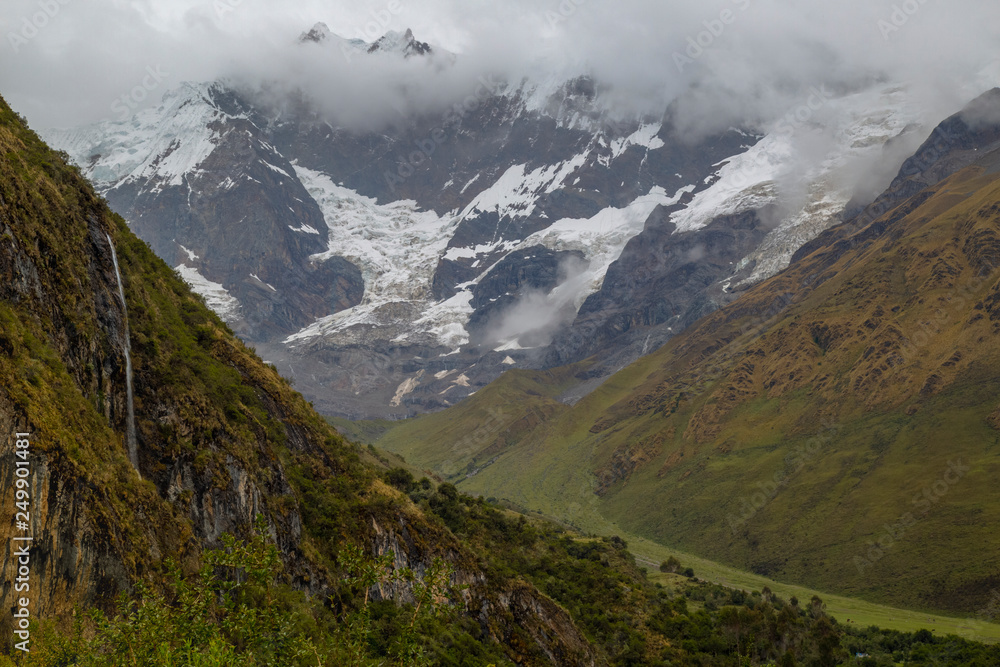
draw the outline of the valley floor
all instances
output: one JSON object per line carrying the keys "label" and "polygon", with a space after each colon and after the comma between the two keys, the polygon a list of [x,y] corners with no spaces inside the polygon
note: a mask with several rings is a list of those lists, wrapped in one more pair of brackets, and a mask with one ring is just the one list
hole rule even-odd
{"label": "valley floor", "polygon": [[[967,639],[991,644],[1000,642],[1000,624],[983,622],[980,618],[942,616],[921,611],[901,609],[860,599],[825,593],[794,584],[777,581],[669,547],[624,531],[602,517],[594,515],[580,518],[578,525],[583,530],[604,536],[617,535],[626,541],[638,564],[648,569],[651,580],[666,584],[677,575],[659,573],[659,565],[671,556],[679,559],[684,567],[691,567],[699,579],[746,591],[761,590],[766,586],[781,598],[807,600],[817,594],[825,603],[827,612],[843,624],[861,628],[871,626],[911,633],[925,628],[939,636],[954,634]],[[545,516],[540,513],[530,512],[538,516]],[[557,522],[557,518],[545,517]]]}

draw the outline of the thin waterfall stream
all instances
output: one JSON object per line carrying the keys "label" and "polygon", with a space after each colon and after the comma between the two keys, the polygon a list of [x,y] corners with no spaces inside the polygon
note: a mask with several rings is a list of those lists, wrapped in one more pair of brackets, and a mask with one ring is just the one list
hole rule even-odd
{"label": "thin waterfall stream", "polygon": [[131,349],[127,307],[115,247],[109,233],[107,237],[111,251],[118,286],[119,294],[122,303],[125,320],[124,348],[126,364],[127,412],[127,445],[130,460],[137,473],[139,472],[134,411],[133,386],[133,374],[131,358]]}

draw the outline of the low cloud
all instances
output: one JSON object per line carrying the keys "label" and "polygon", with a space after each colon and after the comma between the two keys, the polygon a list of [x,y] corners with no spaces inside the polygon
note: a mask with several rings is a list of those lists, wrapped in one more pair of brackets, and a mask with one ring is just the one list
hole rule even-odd
{"label": "low cloud", "polygon": [[586,261],[572,255],[561,262],[559,268],[559,284],[548,293],[541,290],[527,290],[514,304],[507,308],[487,324],[482,338],[484,346],[491,347],[513,342],[527,348],[543,347],[549,344],[556,333],[576,317],[580,297],[584,292],[591,277],[587,270],[589,266]]}
{"label": "low cloud", "polygon": [[[610,101],[629,113],[662,109],[668,101],[679,100],[677,122],[686,132],[707,133],[730,125],[767,124],[796,104],[810,87],[825,83],[841,90],[860,87],[878,79],[906,82],[923,95],[930,114],[944,117],[991,83],[976,76],[996,60],[995,46],[1000,35],[1000,5],[986,0],[825,1],[819,0],[714,0],[707,2],[624,0],[612,4],[589,0],[428,1],[376,0],[350,4],[308,0],[290,5],[248,0],[7,0],[1,23],[0,91],[38,126],[75,125],[113,116],[111,103],[141,83],[148,67],[161,67],[170,74],[166,88],[186,80],[211,80],[221,76],[263,77],[300,86],[346,123],[375,118],[389,122],[393,112],[428,108],[466,95],[481,75],[499,72],[511,77],[593,75]],[[441,71],[417,62],[351,64],[340,54],[298,47],[297,36],[318,21],[325,21],[334,33],[371,42],[377,31],[413,29],[418,38],[460,54],[458,66]]]}

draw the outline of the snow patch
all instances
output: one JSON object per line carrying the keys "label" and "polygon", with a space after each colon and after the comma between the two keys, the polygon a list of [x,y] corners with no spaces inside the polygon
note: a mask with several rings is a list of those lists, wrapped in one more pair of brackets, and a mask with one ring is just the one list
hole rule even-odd
{"label": "snow patch", "polygon": [[[831,123],[823,129],[827,141],[825,154],[811,160],[804,176],[805,188],[798,200],[783,193],[783,208],[776,226],[753,252],[741,261],[740,268],[753,262],[754,268],[750,276],[730,288],[751,284],[767,279],[787,267],[793,255],[801,246],[840,221],[841,214],[853,195],[859,165],[870,164],[883,159],[883,148],[887,142],[903,133],[907,127],[920,122],[919,106],[912,102],[906,88],[890,87],[865,91],[829,101]],[[788,167],[799,164],[802,160],[793,160]],[[793,206],[786,206],[791,198]]]}
{"label": "snow patch", "polygon": [[264,281],[255,274],[251,272],[250,277],[256,281],[267,287],[274,292],[277,292],[276,288],[269,284]]}
{"label": "snow patch", "polygon": [[[582,251],[590,265],[580,278],[579,292],[572,298],[577,311],[588,296],[600,289],[607,271],[611,264],[618,259],[628,241],[642,231],[646,221],[657,206],[669,206],[678,203],[683,196],[693,190],[695,186],[686,186],[669,196],[662,187],[656,186],[646,195],[639,197],[625,208],[608,207],[589,219],[561,219],[546,229],[531,235],[515,249],[520,249],[540,245],[556,251]],[[574,287],[565,284],[556,288],[553,292]]]}
{"label": "snow patch", "polygon": [[[365,294],[360,305],[321,319],[287,338],[285,344],[298,344],[320,336],[342,342],[368,342],[374,337],[385,340],[396,339],[453,347],[464,345],[469,340],[464,325],[472,311],[466,296],[464,306],[460,300],[434,305],[431,291],[434,272],[458,223],[458,218],[451,216],[440,217],[432,211],[421,211],[414,201],[398,201],[383,205],[372,199],[335,183],[327,175],[293,164],[298,177],[323,211],[328,230],[328,250],[311,257],[312,261],[319,262],[341,256],[360,268],[365,284]],[[442,318],[435,322],[427,313]]]}
{"label": "snow patch", "polygon": [[610,144],[612,155],[612,160],[616,159],[626,152],[630,147],[635,146],[646,148],[648,150],[655,150],[663,147],[665,144],[658,136],[661,129],[661,124],[647,124],[642,126],[630,136],[614,140]]}
{"label": "snow patch", "polygon": [[[262,161],[264,165],[274,171],[283,176],[287,177],[292,176],[284,169],[276,166],[268,162]],[[265,146],[273,150],[274,150],[272,146],[271,148],[266,142],[262,142]]]}
{"label": "snow patch", "polygon": [[491,254],[499,250],[506,252],[518,245],[513,242],[506,242],[501,239],[493,243],[478,245],[473,248],[465,247],[456,247],[448,248],[442,258],[446,260],[453,261],[460,259],[470,259],[478,257],[485,254]]}
{"label": "snow patch", "polygon": [[188,260],[193,262],[199,259],[199,256],[184,246],[178,243],[178,245],[183,252],[188,256]]}
{"label": "snow patch", "polygon": [[671,220],[677,226],[676,233],[700,229],[717,217],[762,208],[777,201],[778,193],[776,182],[789,166],[794,155],[791,136],[773,134],[767,136],[746,152],[730,158],[714,175],[707,178],[706,183],[714,182],[709,187],[695,195],[686,208],[671,215]]}
{"label": "snow patch", "polygon": [[194,292],[203,297],[207,306],[225,321],[231,323],[239,319],[240,307],[238,300],[229,293],[221,284],[213,282],[202,276],[198,270],[182,264],[173,269],[181,276]]}
{"label": "snow patch", "polygon": [[149,179],[157,189],[168,186],[181,186],[186,175],[193,173],[214,150],[218,141],[217,133],[209,127],[226,116],[212,101],[212,84],[183,83],[179,88],[167,92],[158,106],[141,110],[125,121],[105,121],[89,126],[68,130],[53,130],[43,133],[49,143],[66,151],[102,193],[126,183]]}
{"label": "snow patch", "polygon": [[569,177],[585,164],[586,153],[575,156],[570,160],[557,164],[526,171],[527,165],[516,165],[511,167],[495,182],[475,198],[462,213],[462,218],[484,213],[496,212],[500,218],[529,218],[535,210],[538,199],[545,194],[549,194],[558,190]]}

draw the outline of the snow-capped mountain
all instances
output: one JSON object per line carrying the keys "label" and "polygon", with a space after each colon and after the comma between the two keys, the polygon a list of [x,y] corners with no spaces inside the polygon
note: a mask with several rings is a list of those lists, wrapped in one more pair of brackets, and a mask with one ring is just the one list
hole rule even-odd
{"label": "snow-capped mountain", "polygon": [[386,34],[368,48],[368,53],[380,52],[401,54],[406,58],[431,54],[433,50],[430,45],[424,42],[419,42],[414,36],[411,30],[407,29],[404,33],[391,31]]}
{"label": "snow-capped mountain", "polygon": [[[885,85],[822,97],[807,117],[793,116],[760,131],[736,128],[695,139],[674,130],[672,108],[655,117],[622,117],[604,106],[599,89],[590,79],[515,81],[484,77],[472,103],[410,118],[387,129],[353,130],[324,121],[310,110],[277,113],[250,93],[225,83],[186,84],[166,95],[161,104],[123,121],[45,133],[47,141],[67,151],[117,210],[266,360],[276,363],[322,411],[352,416],[400,416],[453,404],[512,367],[544,367],[601,354],[592,374],[597,378],[652,350],[696,318],[730,300],[733,292],[780,271],[798,248],[837,221],[858,190],[859,167],[882,159],[893,142],[920,135],[920,117],[902,88]],[[319,23],[301,37],[302,48],[348,48],[361,57],[434,58],[446,53],[417,40],[411,32],[388,34],[372,44],[342,39]]]}

